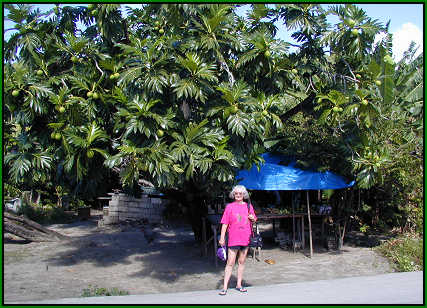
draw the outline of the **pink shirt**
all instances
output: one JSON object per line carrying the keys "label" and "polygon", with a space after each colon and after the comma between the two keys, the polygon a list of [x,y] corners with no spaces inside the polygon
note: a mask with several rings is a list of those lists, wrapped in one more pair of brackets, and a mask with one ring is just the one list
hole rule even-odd
{"label": "pink shirt", "polygon": [[[249,244],[249,240],[251,233],[251,224],[248,218],[248,207],[246,202],[241,203],[234,202],[227,204],[221,220],[222,224],[228,224],[228,246],[246,246]],[[257,219],[252,205],[250,205],[250,213]]]}

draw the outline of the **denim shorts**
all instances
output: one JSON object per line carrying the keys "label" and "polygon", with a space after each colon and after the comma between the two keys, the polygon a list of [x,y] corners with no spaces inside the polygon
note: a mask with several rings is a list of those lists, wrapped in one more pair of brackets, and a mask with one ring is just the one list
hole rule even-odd
{"label": "denim shorts", "polygon": [[244,250],[249,247],[247,246],[230,246],[227,248],[234,250]]}

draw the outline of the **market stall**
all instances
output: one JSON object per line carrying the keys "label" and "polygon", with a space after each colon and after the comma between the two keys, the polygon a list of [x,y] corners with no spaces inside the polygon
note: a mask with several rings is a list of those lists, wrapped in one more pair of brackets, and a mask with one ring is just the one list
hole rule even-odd
{"label": "market stall", "polygon": [[[328,171],[324,172],[320,172],[313,170],[304,170],[297,168],[294,161],[286,165],[282,163],[287,160],[283,157],[266,153],[261,156],[266,162],[259,167],[259,170],[255,164],[248,170],[240,170],[236,175],[236,179],[249,190],[258,190],[281,191],[287,190],[294,191],[306,191],[307,204],[306,208],[309,228],[310,252],[311,257],[313,254],[313,250],[309,192],[311,190],[317,190],[342,189],[350,187],[354,185],[355,181],[348,182],[340,176]],[[293,229],[293,240],[295,243],[295,205],[292,201]]]}

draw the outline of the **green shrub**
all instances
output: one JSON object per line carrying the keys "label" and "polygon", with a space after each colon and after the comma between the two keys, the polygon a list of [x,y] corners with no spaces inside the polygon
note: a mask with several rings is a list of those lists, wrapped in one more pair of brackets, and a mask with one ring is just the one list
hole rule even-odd
{"label": "green shrub", "polygon": [[54,207],[52,207],[45,210],[46,218],[47,223],[69,223],[73,221],[73,217],[69,217],[71,216],[65,212],[62,208]]}
{"label": "green shrub", "polygon": [[3,196],[7,196],[11,197],[11,198],[20,196],[22,195],[22,191],[18,188],[14,186],[7,183],[4,183],[3,194]]}
{"label": "green shrub", "polygon": [[19,215],[23,215],[27,218],[36,222],[40,224],[44,223],[45,218],[44,215],[42,207],[30,205],[25,203],[24,202],[18,210],[17,214]]}
{"label": "green shrub", "polygon": [[116,288],[113,288],[109,290],[105,288],[98,288],[97,286],[93,286],[89,285],[88,289],[83,289],[83,293],[82,293],[81,297],[85,297],[104,296],[118,296],[129,295],[129,292],[127,291],[120,290]]}
{"label": "green shrub", "polygon": [[386,257],[391,260],[394,265],[395,269],[400,272],[419,271],[423,270],[423,240],[420,236],[413,234],[405,234],[403,235],[389,240],[385,242],[376,248],[376,250]]}
{"label": "green shrub", "polygon": [[62,208],[58,208],[55,204],[48,204],[44,206],[33,204],[26,204],[24,203],[19,210],[17,214],[19,215],[23,215],[29,219],[34,221],[40,224],[68,223],[73,222],[73,217],[70,217]]}
{"label": "green shrub", "polygon": [[73,210],[77,210],[79,208],[85,207],[88,205],[82,200],[78,199],[74,199],[70,201],[70,208]]}

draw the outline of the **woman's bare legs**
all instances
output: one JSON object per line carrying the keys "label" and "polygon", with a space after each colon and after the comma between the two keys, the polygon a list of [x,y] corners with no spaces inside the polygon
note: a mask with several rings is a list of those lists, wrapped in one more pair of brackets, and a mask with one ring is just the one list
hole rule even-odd
{"label": "woman's bare legs", "polygon": [[246,257],[248,252],[248,248],[239,251],[238,262],[237,277],[237,281],[236,288],[240,288],[242,287],[243,271],[244,273],[245,263]]}
{"label": "woman's bare legs", "polygon": [[235,263],[237,252],[237,250],[228,249],[228,254],[227,263],[225,267],[224,280],[223,290],[227,290],[229,281],[231,276],[233,267]]}

